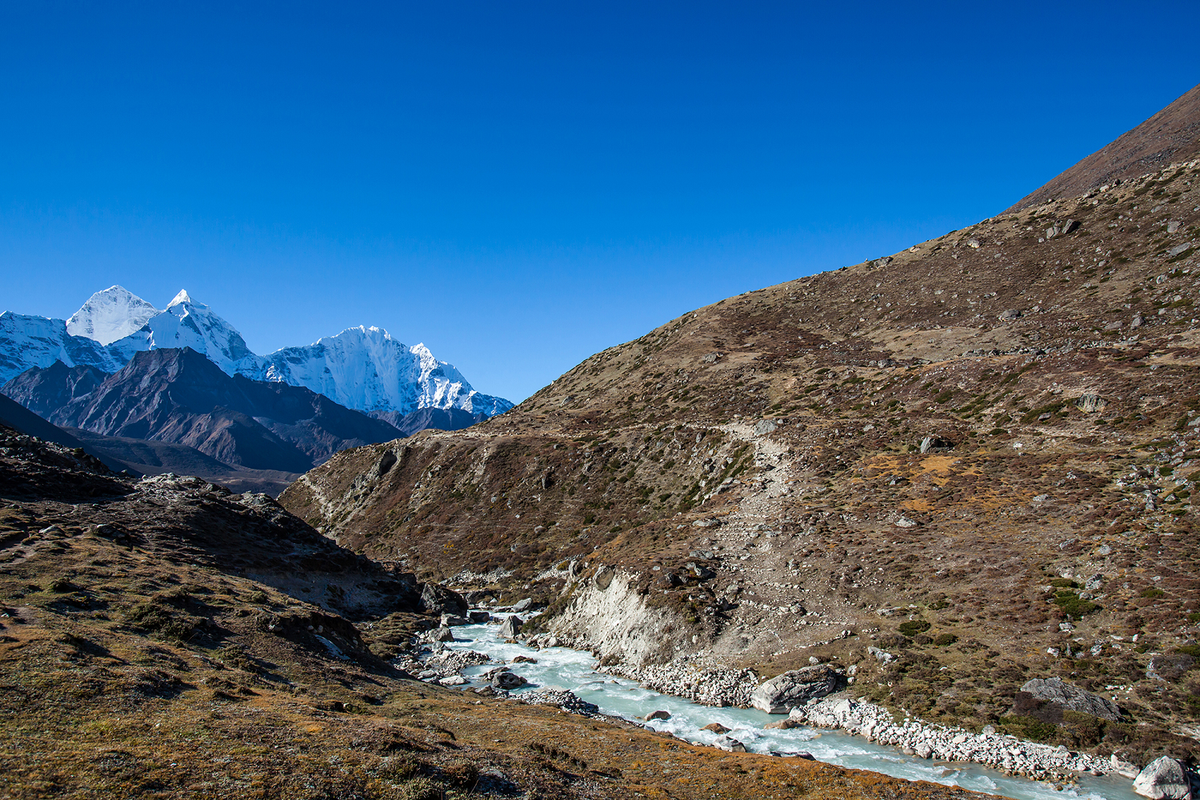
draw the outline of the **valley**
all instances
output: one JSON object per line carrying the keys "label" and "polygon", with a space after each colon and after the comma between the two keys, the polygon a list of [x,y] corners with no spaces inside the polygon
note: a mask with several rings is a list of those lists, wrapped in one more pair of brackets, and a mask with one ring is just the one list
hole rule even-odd
{"label": "valley", "polygon": [[[523,797],[968,797],[969,791],[829,765],[753,744],[777,731],[839,729],[897,749],[920,777],[984,765],[1061,784],[1086,776],[1185,786],[1200,752],[1200,532],[1194,499],[1200,477],[1200,174],[1197,89],[998,216],[881,257],[727,298],[589,357],[518,405],[474,390],[452,366],[367,326],[265,356],[253,354],[233,327],[182,291],[163,312],[117,286],[96,295],[69,321],[0,313],[0,466],[0,648],[7,722],[0,726],[0,793],[6,796]],[[598,674],[713,709],[757,707],[772,723],[747,710],[735,728],[674,738],[648,714],[606,717],[570,693],[542,705],[520,702],[518,665],[591,656]],[[469,628],[501,656],[484,682],[465,638]]]}

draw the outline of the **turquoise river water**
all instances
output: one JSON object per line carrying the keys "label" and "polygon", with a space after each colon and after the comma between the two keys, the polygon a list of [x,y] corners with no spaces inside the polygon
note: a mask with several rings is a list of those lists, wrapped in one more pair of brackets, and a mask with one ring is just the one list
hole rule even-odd
{"label": "turquoise river water", "polygon": [[[700,729],[713,721],[731,729],[730,734],[752,752],[787,754],[808,753],[818,760],[851,768],[869,770],[908,780],[922,780],[1023,800],[1139,800],[1128,779],[1118,776],[1081,776],[1078,784],[1056,789],[1051,784],[1020,778],[975,765],[928,760],[906,755],[896,748],[872,744],[864,738],[835,731],[801,727],[788,730],[763,730],[765,723],[780,719],[754,709],[708,707],[649,690],[631,682],[595,671],[598,663],[589,653],[558,647],[539,650],[499,640],[496,625],[472,625],[453,628],[456,640],[447,647],[484,652],[497,661],[509,662],[517,656],[533,657],[538,662],[514,664],[512,670],[530,682],[513,694],[536,689],[565,689],[598,706],[602,713],[625,718],[696,744],[711,744],[718,735]],[[646,714],[663,709],[672,715],[666,720],[642,721]],[[478,676],[494,664],[465,669],[464,677]]]}

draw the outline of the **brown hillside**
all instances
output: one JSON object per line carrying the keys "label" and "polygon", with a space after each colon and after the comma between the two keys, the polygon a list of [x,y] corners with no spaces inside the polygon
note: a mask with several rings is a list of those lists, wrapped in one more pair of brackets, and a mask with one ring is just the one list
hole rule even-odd
{"label": "brown hillside", "polygon": [[968,798],[970,793],[811,762],[695,747],[644,729],[419,683],[378,657],[407,645],[410,633],[434,622],[412,612],[410,581],[331,543],[260,495],[237,496],[194,478],[159,477],[140,482],[109,473],[92,458],[0,427],[0,796],[7,798],[248,798],[402,800],[478,797],[571,798]]}
{"label": "brown hillside", "polygon": [[1143,123],[1100,150],[1087,157],[1014,205],[1009,211],[1017,211],[1055,199],[1077,197],[1101,186],[1121,180],[1139,177],[1173,163],[1190,160],[1200,154],[1200,86],[1197,86]]}
{"label": "brown hillside", "polygon": [[[590,358],[511,412],[474,428],[346,451],[292,485],[280,498],[284,505],[351,548],[465,585],[542,593],[572,626],[598,609],[600,566],[617,566],[632,577],[632,606],[651,608],[665,622],[653,642],[610,636],[601,620],[576,639],[611,661],[645,664],[698,655],[771,673],[805,664],[812,654],[858,665],[860,694],[922,716],[977,727],[990,723],[1021,733],[1030,718],[1012,714],[1015,692],[1027,678],[1057,675],[1117,698],[1129,714],[1122,725],[1062,725],[1047,736],[1066,745],[1142,757],[1162,746],[1200,754],[1191,736],[1200,720],[1200,675],[1186,669],[1160,681],[1151,663],[1195,648],[1200,608],[1193,484],[1200,475],[1200,338],[1195,309],[1200,278],[1200,167],[1189,161],[1109,189],[1001,215],[885,258],[727,299]],[[868,645],[892,650],[900,659],[886,666],[867,654]],[[929,623],[927,633],[904,635],[905,622]]]}

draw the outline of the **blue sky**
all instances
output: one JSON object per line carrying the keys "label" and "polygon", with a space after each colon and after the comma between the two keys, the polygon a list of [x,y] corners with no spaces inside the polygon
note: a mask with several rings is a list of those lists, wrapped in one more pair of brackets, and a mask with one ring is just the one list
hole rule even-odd
{"label": "blue sky", "polygon": [[1121,3],[896,4],[710,3],[526,3],[11,3],[0,14],[0,310],[67,317],[94,291],[118,283],[161,307],[182,287],[234,324],[257,353],[311,341],[355,324],[379,325],[407,344],[422,341],[482,390],[519,401],[597,350],[637,337],[684,312],[734,294],[890,253],[998,213],[1061,171],[1147,118],[1200,81],[1200,52],[1182,43],[1181,32],[1200,30],[1200,2]]}

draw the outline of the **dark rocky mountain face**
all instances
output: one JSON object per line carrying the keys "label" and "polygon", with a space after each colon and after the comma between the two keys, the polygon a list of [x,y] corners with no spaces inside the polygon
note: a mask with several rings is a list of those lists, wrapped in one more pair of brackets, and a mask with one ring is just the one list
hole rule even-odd
{"label": "dark rocky mountain face", "polygon": [[29,370],[6,384],[5,392],[29,407],[41,408],[55,424],[107,436],[167,442],[187,446],[227,464],[252,469],[299,473],[326,459],[338,449],[397,438],[401,434],[389,424],[345,408],[305,388],[228,376],[196,351],[163,349],[137,354],[125,368],[97,383],[98,374],[86,368],[67,368],[58,363],[50,368]]}
{"label": "dark rocky mountain face", "polygon": [[381,412],[371,414],[375,418],[387,422],[399,430],[406,437],[428,429],[450,431],[465,429],[485,420],[488,416],[481,413],[473,413],[455,408],[447,409],[425,408],[405,414],[397,412]]}
{"label": "dark rocky mountain face", "polygon": [[[1162,680],[1150,676],[1153,653],[1193,652],[1200,637],[1200,582],[1193,562],[1200,540],[1193,495],[1200,472],[1200,164],[1191,160],[1111,187],[1006,213],[884,258],[727,299],[588,359],[510,412],[461,434],[426,432],[400,443],[348,450],[305,476],[280,496],[284,506],[358,551],[390,555],[428,576],[474,575],[477,585],[536,585],[552,606],[549,626],[614,663],[653,664],[693,654],[770,673],[805,665],[810,656],[857,664],[863,696],[929,718],[972,726],[1005,725],[1015,732],[1029,720],[1013,711],[1017,688],[1029,679],[1058,676],[1113,695],[1128,715],[1124,727],[1053,727],[1047,736],[1071,748],[1122,748],[1143,754],[1167,742],[1184,754],[1196,747],[1172,732],[1197,724],[1195,673]],[[629,614],[658,621],[640,633],[619,628]]]}
{"label": "dark rocky mountain face", "polygon": [[108,376],[94,367],[84,366],[67,367],[60,360],[48,367],[29,369],[13,378],[0,388],[0,392],[42,417],[49,419],[74,400],[90,393],[99,387]]}

